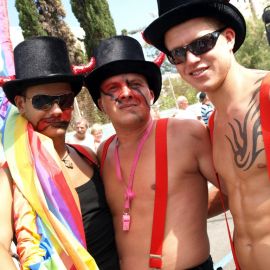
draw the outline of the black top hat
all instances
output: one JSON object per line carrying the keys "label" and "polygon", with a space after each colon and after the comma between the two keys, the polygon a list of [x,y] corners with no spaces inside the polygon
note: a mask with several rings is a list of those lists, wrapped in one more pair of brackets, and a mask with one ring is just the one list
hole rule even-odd
{"label": "black top hat", "polygon": [[149,87],[154,93],[154,101],[156,101],[160,94],[162,82],[160,68],[155,63],[145,60],[142,48],[139,42],[135,39],[128,36],[114,36],[114,37],[101,41],[98,47],[94,49],[93,55],[96,60],[96,68],[87,76],[85,81],[94,102],[98,107],[98,100],[100,97],[100,86],[103,81],[109,77],[124,73],[137,73],[145,76],[149,85]]}
{"label": "black top hat", "polygon": [[43,36],[27,39],[14,48],[14,59],[16,79],[5,83],[3,89],[9,101],[14,104],[14,99],[16,95],[20,95],[25,89],[27,87],[35,85],[59,82],[67,82],[71,84],[72,90],[76,96],[79,92],[83,84],[83,76],[76,76],[72,74],[72,72],[67,49],[65,42],[60,38]]}
{"label": "black top hat", "polygon": [[245,38],[246,32],[246,26],[245,21],[242,15],[236,7],[229,3],[229,0],[158,0],[159,17],[154,21],[145,29],[144,34],[145,39],[163,52],[168,53],[168,51],[164,43],[164,35],[169,29],[188,20],[199,17],[213,17],[222,22],[227,26],[233,28],[236,34],[236,39],[234,47],[234,53],[239,49]]}

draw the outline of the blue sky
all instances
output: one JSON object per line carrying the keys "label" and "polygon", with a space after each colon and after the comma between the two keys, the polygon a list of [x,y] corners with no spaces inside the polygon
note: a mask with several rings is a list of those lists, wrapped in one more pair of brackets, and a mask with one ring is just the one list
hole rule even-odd
{"label": "blue sky", "polygon": [[[151,22],[157,17],[157,0],[108,0],[109,5],[112,17],[113,17],[116,29],[118,34],[120,34],[122,29],[127,29],[128,31],[136,29],[147,26]],[[9,14],[10,26],[18,26],[18,16],[17,11],[15,7],[15,0],[8,0],[8,10]],[[64,6],[67,14],[66,19],[67,22],[70,27],[75,27],[79,25],[76,19],[73,15],[71,9],[70,5],[69,0],[62,0],[62,3]]]}

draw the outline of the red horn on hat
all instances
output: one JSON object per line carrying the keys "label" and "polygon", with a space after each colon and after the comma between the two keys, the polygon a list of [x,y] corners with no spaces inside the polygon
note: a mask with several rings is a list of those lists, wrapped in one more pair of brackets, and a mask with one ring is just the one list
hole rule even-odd
{"label": "red horn on hat", "polygon": [[88,64],[84,65],[77,66],[73,65],[71,67],[73,74],[76,75],[87,73],[92,71],[95,67],[96,61],[94,57],[92,57],[89,62]]}
{"label": "red horn on hat", "polygon": [[165,59],[165,53],[161,52],[153,62],[159,67],[161,66]]}
{"label": "red horn on hat", "polygon": [[145,34],[144,36],[144,32],[141,32],[142,37],[146,43],[150,44],[151,45],[152,45],[150,41],[146,39]]}
{"label": "red horn on hat", "polygon": [[15,75],[11,75],[13,76],[0,76],[0,87],[1,87],[7,82],[15,79],[16,78]]}

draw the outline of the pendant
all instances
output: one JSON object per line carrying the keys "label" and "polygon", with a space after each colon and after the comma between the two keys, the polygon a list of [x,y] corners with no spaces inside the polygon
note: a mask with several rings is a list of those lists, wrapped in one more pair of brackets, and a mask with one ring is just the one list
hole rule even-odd
{"label": "pendant", "polygon": [[72,169],[73,169],[73,163],[69,160],[65,159],[61,160],[64,162],[65,167]]}
{"label": "pendant", "polygon": [[122,219],[123,231],[129,231],[130,227],[130,217],[129,213],[123,213]]}

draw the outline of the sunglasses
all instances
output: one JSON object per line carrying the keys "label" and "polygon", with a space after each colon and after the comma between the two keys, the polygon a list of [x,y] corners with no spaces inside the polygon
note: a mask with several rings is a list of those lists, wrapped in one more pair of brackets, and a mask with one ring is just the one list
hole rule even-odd
{"label": "sunglasses", "polygon": [[43,95],[36,95],[31,98],[25,97],[27,99],[31,100],[32,102],[33,107],[38,110],[42,110],[47,111],[45,110],[50,110],[56,102],[61,109],[62,110],[68,109],[72,107],[74,102],[74,94],[72,93],[67,93],[69,94],[57,95],[59,96]]}
{"label": "sunglasses", "polygon": [[211,33],[205,35],[193,41],[189,44],[185,46],[173,49],[167,54],[168,60],[169,60],[171,64],[176,65],[184,63],[186,61],[186,57],[187,51],[189,51],[196,56],[201,55],[209,51],[215,47],[213,46],[215,46],[219,36],[227,27],[224,27]]}

